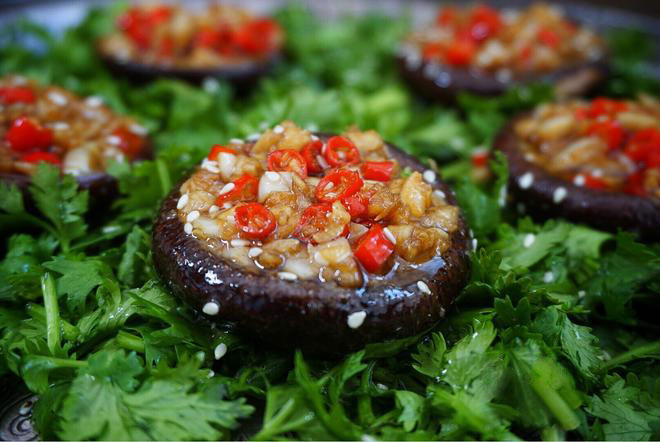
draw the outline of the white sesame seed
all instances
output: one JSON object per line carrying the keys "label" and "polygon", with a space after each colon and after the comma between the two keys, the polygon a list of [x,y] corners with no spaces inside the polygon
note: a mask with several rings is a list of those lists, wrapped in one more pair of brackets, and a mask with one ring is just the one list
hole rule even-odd
{"label": "white sesame seed", "polygon": [[383,390],[388,390],[388,387],[385,385],[381,383],[377,383],[376,386],[378,389]]}
{"label": "white sesame seed", "polygon": [[194,210],[187,214],[186,221],[190,223],[194,221],[199,218],[200,214],[201,213],[197,210]]}
{"label": "white sesame seed", "polygon": [[119,145],[122,143],[122,139],[118,136],[114,135],[109,135],[106,139],[107,142],[112,145]]}
{"label": "white sesame seed", "polygon": [[579,174],[574,177],[573,184],[577,186],[582,186],[584,185],[586,180],[584,175],[580,174]]}
{"label": "white sesame seed", "polygon": [[215,361],[216,360],[218,360],[222,358],[227,352],[227,348],[226,344],[222,343],[219,344],[219,345],[215,347],[214,352]]}
{"label": "white sesame seed", "polygon": [[142,136],[147,134],[148,130],[144,127],[136,123],[132,123],[129,127],[130,131],[137,135],[141,135]]}
{"label": "white sesame seed", "polygon": [[526,248],[529,248],[535,241],[535,235],[532,233],[528,233],[524,238],[523,242],[523,246]]}
{"label": "white sesame seed", "polygon": [[179,199],[177,203],[177,209],[179,209],[179,210],[186,206],[189,200],[189,195],[188,193],[184,193]]}
{"label": "white sesame seed", "polygon": [[242,139],[234,138],[233,138],[229,140],[230,145],[231,144],[244,144],[244,142]]}
{"label": "white sesame seed", "polygon": [[567,194],[567,190],[563,187],[557,187],[553,193],[553,202],[557,204],[564,200]]}
{"label": "white sesame seed", "polygon": [[366,312],[364,311],[359,311],[350,314],[347,319],[347,323],[350,328],[355,329],[356,329],[362,325],[366,317]]}
{"label": "white sesame seed", "polygon": [[419,290],[423,293],[430,294],[428,295],[432,294],[432,293],[429,287],[425,282],[420,280],[420,281],[417,282],[417,286]]}
{"label": "white sesame seed", "polygon": [[261,135],[258,133],[254,133],[249,135],[245,138],[249,141],[255,141],[259,139]]}
{"label": "white sesame seed", "polygon": [[231,246],[234,247],[244,247],[249,245],[250,243],[249,241],[242,239],[234,239],[230,241]]}
{"label": "white sesame seed", "polygon": [[213,378],[215,376],[215,372],[213,370],[209,370],[209,373],[207,375],[208,378]]}
{"label": "white sesame seed", "polygon": [[585,290],[579,290],[577,293],[579,298],[583,298],[587,295],[586,294]]}
{"label": "white sesame seed", "polygon": [[187,222],[184,225],[184,232],[187,234],[191,234],[193,230],[193,227],[191,223]]}
{"label": "white sesame seed", "polygon": [[207,315],[214,316],[218,314],[220,306],[215,302],[207,302],[203,307],[202,311]]}
{"label": "white sesame seed", "polygon": [[478,242],[477,238],[473,238],[472,240],[472,244],[473,250],[476,250],[478,246]]}
{"label": "white sesame seed", "polygon": [[523,189],[528,189],[533,184],[534,178],[533,174],[531,172],[527,172],[519,178],[518,182],[520,187]]}
{"label": "white sesame seed", "polygon": [[284,132],[284,127],[280,125],[278,125],[274,127],[273,132],[277,134],[280,134]]}
{"label": "white sesame seed", "polygon": [[319,139],[319,137],[313,134],[310,136],[311,140],[316,141],[320,140]]}
{"label": "white sesame seed", "polygon": [[209,214],[213,214],[218,212],[219,211],[219,207],[215,205],[212,205],[209,209]]}
{"label": "white sesame seed", "polygon": [[396,238],[393,234],[388,228],[384,228],[383,231],[384,236],[388,239],[391,243],[396,244]]}
{"label": "white sesame seed", "polygon": [[48,99],[57,105],[62,106],[66,105],[68,103],[68,99],[63,95],[60,93],[53,91],[51,91],[48,95]]}
{"label": "white sesame seed", "polygon": [[446,194],[441,190],[434,190],[432,195],[439,199],[443,199],[443,201],[446,197]]}
{"label": "white sesame seed", "polygon": [[423,179],[428,183],[434,183],[436,180],[436,173],[432,170],[429,169],[429,170],[424,171],[423,175]]}
{"label": "white sesame seed", "polygon": [[103,104],[103,100],[101,97],[97,96],[90,96],[85,99],[85,104],[90,107],[98,107],[102,105]]}
{"label": "white sesame seed", "polygon": [[259,256],[263,251],[264,250],[258,247],[253,247],[249,249],[248,253],[248,257],[253,258],[255,258]]}
{"label": "white sesame seed", "polygon": [[294,281],[298,279],[298,277],[296,274],[289,272],[278,272],[277,274],[280,279],[290,281]]}
{"label": "white sesame seed", "polygon": [[553,272],[549,271],[545,273],[543,277],[543,280],[545,283],[549,283],[553,282],[555,277]]}
{"label": "white sesame seed", "polygon": [[66,130],[70,128],[69,124],[65,122],[53,122],[51,126],[53,129],[57,131]]}
{"label": "white sesame seed", "polygon": [[221,190],[220,189],[219,195],[223,195],[231,191],[235,188],[235,184],[233,183],[229,183],[225,184]]}

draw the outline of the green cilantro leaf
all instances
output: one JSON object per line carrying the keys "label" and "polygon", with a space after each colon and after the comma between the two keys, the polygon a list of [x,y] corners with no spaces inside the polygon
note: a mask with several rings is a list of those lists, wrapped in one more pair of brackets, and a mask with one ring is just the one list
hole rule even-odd
{"label": "green cilantro leaf", "polygon": [[68,251],[72,242],[85,234],[87,227],[82,217],[87,210],[89,196],[87,191],[79,191],[75,178],[70,175],[61,175],[59,168],[43,162],[38,165],[37,171],[32,177],[30,192],[37,206],[41,212],[52,224],[54,232],[58,239],[63,250]]}

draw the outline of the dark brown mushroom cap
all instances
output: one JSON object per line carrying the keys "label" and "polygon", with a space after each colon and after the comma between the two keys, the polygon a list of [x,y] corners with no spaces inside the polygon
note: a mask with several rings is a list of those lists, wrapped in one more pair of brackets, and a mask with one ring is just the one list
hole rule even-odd
{"label": "dark brown mushroom cap", "polygon": [[[501,130],[494,142],[494,148],[503,152],[508,159],[509,167],[509,190],[516,201],[522,203],[531,215],[540,219],[556,217],[563,217],[574,222],[584,223],[603,230],[615,231],[619,228],[636,232],[644,239],[655,240],[660,239],[660,205],[651,199],[614,191],[599,190],[575,185],[571,182],[551,175],[543,168],[526,160],[520,146],[520,140],[515,133],[514,128],[517,121],[528,116],[528,112],[516,117]],[[529,173],[532,178],[530,186],[521,186],[520,178]],[[556,191],[561,188],[565,189],[565,197],[559,198],[563,191]]]}
{"label": "dark brown mushroom cap", "polygon": [[136,62],[132,60],[123,60],[105,53],[98,49],[100,56],[109,68],[115,72],[128,76],[132,79],[145,81],[152,80],[158,77],[176,78],[198,84],[207,78],[214,78],[228,81],[238,87],[247,87],[252,85],[261,77],[267,75],[280,60],[281,56],[280,52],[273,52],[267,57],[256,60],[252,60],[216,68],[193,68],[171,67]]}
{"label": "dark brown mushroom cap", "polygon": [[[264,343],[282,348],[299,347],[310,353],[323,356],[333,356],[363,347],[366,343],[409,336],[423,331],[432,326],[444,316],[445,310],[460,292],[469,275],[469,240],[465,221],[460,217],[458,229],[450,235],[451,245],[442,257],[431,261],[437,268],[430,272],[412,269],[396,273],[391,279],[381,280],[363,289],[345,289],[335,284],[309,280],[284,281],[276,277],[274,273],[248,273],[213,254],[191,235],[184,234],[183,225],[178,218],[176,206],[180,194],[177,187],[164,201],[153,228],[153,254],[155,266],[164,283],[177,295],[200,313],[208,302],[219,305],[219,313],[208,318],[235,322],[239,330]],[[413,157],[388,144],[392,156],[403,166],[422,172],[426,168]],[[350,328],[347,322],[349,314],[364,311],[367,317],[359,328]],[[444,192],[449,203],[456,204],[448,185],[437,180],[433,187]],[[417,285],[418,281],[426,282],[431,294],[421,292]]]}
{"label": "dark brown mushroom cap", "polygon": [[424,60],[414,56],[399,54],[396,61],[400,72],[403,77],[413,89],[426,98],[452,103],[460,92],[469,92],[477,95],[488,96],[493,96],[501,94],[511,87],[537,82],[548,82],[554,85],[556,94],[561,97],[584,95],[607,77],[610,70],[607,58],[564,66],[559,69],[545,73],[538,73],[515,76],[506,81],[498,79],[495,74],[484,70],[456,68],[437,62]]}

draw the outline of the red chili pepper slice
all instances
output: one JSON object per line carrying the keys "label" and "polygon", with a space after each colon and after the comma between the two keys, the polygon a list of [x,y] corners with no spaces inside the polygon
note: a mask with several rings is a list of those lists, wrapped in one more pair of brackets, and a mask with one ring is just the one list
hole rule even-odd
{"label": "red chili pepper slice", "polygon": [[394,170],[394,162],[388,161],[378,162],[372,161],[368,161],[361,164],[360,167],[363,177],[368,180],[383,181],[389,181],[392,177]]}
{"label": "red chili pepper slice", "polygon": [[443,26],[451,24],[455,22],[458,16],[458,11],[456,7],[452,6],[448,6],[441,9],[438,13],[436,19],[436,24]]}
{"label": "red chili pepper slice", "polygon": [[248,204],[237,207],[235,213],[236,224],[242,237],[249,239],[264,239],[274,231],[277,225],[275,217],[270,210],[260,203],[248,203]]}
{"label": "red chili pepper slice", "polygon": [[638,171],[628,176],[624,185],[624,192],[633,195],[644,197],[648,194],[647,193],[644,187],[644,177],[642,172]]}
{"label": "red chili pepper slice", "polygon": [[554,48],[558,47],[560,43],[560,39],[557,33],[551,29],[547,28],[541,28],[538,32],[537,36],[540,42],[549,47]]}
{"label": "red chili pepper slice", "polygon": [[273,49],[274,45],[274,37],[280,26],[275,21],[268,19],[258,19],[247,23],[242,26],[235,32],[234,39],[239,48],[245,52],[251,54],[262,54]]}
{"label": "red chili pepper slice", "polygon": [[477,47],[472,41],[465,39],[456,39],[447,49],[445,55],[445,59],[448,64],[455,66],[464,66],[470,63],[476,51]]}
{"label": "red chili pepper slice", "polygon": [[51,145],[53,141],[53,132],[48,128],[42,127],[37,123],[26,117],[20,117],[13,121],[12,125],[6,133],[5,138],[14,151],[22,152],[37,149],[43,149]]}
{"label": "red chili pepper slice", "polygon": [[648,157],[654,152],[660,152],[660,130],[654,129],[646,129],[637,132],[631,137],[626,146],[624,153],[635,162],[648,165]]}
{"label": "red chili pepper slice", "polygon": [[622,143],[625,136],[625,132],[618,122],[614,120],[609,120],[605,121],[597,121],[592,123],[587,129],[587,135],[595,135],[602,139],[607,143],[608,149],[610,151],[618,148]]}
{"label": "red chili pepper slice", "polygon": [[281,149],[273,151],[269,154],[267,160],[268,170],[275,171],[283,171],[294,172],[303,177],[307,177],[307,163],[302,155],[294,149]]}
{"label": "red chili pepper slice", "polygon": [[599,178],[595,177],[592,175],[586,174],[588,175],[584,175],[585,180],[584,182],[584,186],[593,189],[607,189],[609,186],[607,182]]}
{"label": "red chili pepper slice", "polygon": [[324,177],[317,186],[315,194],[319,201],[331,203],[339,199],[346,198],[358,192],[364,183],[357,172],[349,170],[334,170]]}
{"label": "red chili pepper slice", "polygon": [[128,156],[132,158],[138,155],[142,150],[144,146],[145,140],[140,136],[134,133],[127,128],[122,126],[116,129],[112,134],[116,136],[120,139],[119,145],[120,149]]}
{"label": "red chili pepper slice", "polygon": [[211,151],[208,156],[208,159],[212,161],[217,161],[220,153],[226,153],[236,155],[239,153],[235,150],[221,145],[214,145],[211,150]]}
{"label": "red chili pepper slice", "polygon": [[355,219],[360,217],[364,215],[367,211],[368,207],[368,201],[365,196],[359,193],[357,193],[350,196],[341,199],[341,202],[344,206],[351,216],[351,219]]}
{"label": "red chili pepper slice", "polygon": [[151,25],[157,25],[169,20],[172,14],[172,8],[167,5],[160,5],[153,8],[149,11],[147,15],[147,19]]}
{"label": "red chili pepper slice", "polygon": [[32,163],[46,162],[51,164],[58,165],[61,163],[60,157],[53,153],[49,152],[33,152],[24,155],[21,157],[21,161]]}
{"label": "red chili pepper slice", "polygon": [[359,240],[354,253],[356,257],[361,263],[366,270],[372,273],[380,270],[394,250],[395,245],[386,237],[381,226],[375,223],[364,236]]}
{"label": "red chili pepper slice", "polygon": [[211,49],[223,55],[230,55],[236,53],[238,49],[237,45],[235,43],[234,31],[227,26],[223,26],[216,29],[208,27],[200,30],[195,39],[194,46],[199,47],[203,47]]}
{"label": "red chili pepper slice", "polygon": [[471,160],[473,167],[478,168],[486,167],[488,163],[489,157],[489,152],[486,150],[480,150],[472,153]]}
{"label": "red chili pepper slice", "polygon": [[[329,218],[332,212],[332,204],[328,203],[312,204],[304,210],[301,216],[299,223],[294,230],[293,236],[306,243],[316,244],[316,242],[313,238],[318,233],[326,230],[328,227]],[[348,235],[349,231],[349,227],[347,224],[339,235],[344,236]]]}
{"label": "red chili pepper slice", "polygon": [[627,110],[627,103],[623,101],[620,101],[603,97],[598,97],[592,101],[591,106],[588,112],[588,115],[593,118],[603,115],[614,115],[620,112]]}
{"label": "red chili pepper slice", "polygon": [[29,87],[19,86],[13,86],[7,87],[0,88],[0,99],[4,105],[10,105],[16,103],[32,103],[35,101],[36,97],[33,91]]}
{"label": "red chili pepper slice", "polygon": [[422,47],[422,52],[423,58],[428,59],[442,58],[445,52],[445,48],[444,45],[437,43],[427,43]]}
{"label": "red chili pepper slice", "polygon": [[118,17],[117,26],[140,48],[145,49],[149,47],[151,40],[151,29],[146,23],[144,13],[139,8],[135,7],[126,11],[125,13]]}
{"label": "red chili pepper slice", "polygon": [[340,136],[332,136],[327,142],[325,157],[329,165],[333,167],[341,167],[346,165],[359,163],[360,159],[360,153],[359,151],[352,141],[347,138]]}
{"label": "red chili pepper slice", "polygon": [[173,55],[174,51],[174,39],[170,36],[165,35],[161,40],[160,39],[158,53],[160,57],[169,57]]}
{"label": "red chili pepper slice", "polygon": [[256,199],[258,192],[259,181],[255,177],[248,175],[244,175],[233,182],[234,186],[233,189],[223,194],[218,196],[215,202],[216,205],[221,206],[226,202],[233,201],[248,201]]}
{"label": "red chili pepper slice", "polygon": [[657,151],[652,152],[647,156],[646,163],[647,168],[660,168],[660,150],[655,150]]}
{"label": "red chili pepper slice", "polygon": [[312,204],[304,210],[301,216],[300,220],[293,233],[293,236],[306,243],[315,243],[312,238],[317,233],[322,231],[326,228],[332,209],[332,205],[328,203]]}
{"label": "red chili pepper slice", "polygon": [[304,146],[302,151],[302,155],[306,163],[308,173],[313,174],[323,173],[323,168],[320,163],[318,159],[320,155],[322,158],[322,151],[323,143],[319,140],[315,140],[308,143]]}
{"label": "red chili pepper slice", "polygon": [[148,11],[135,7],[129,9],[118,18],[117,25],[139,48],[146,49],[151,45],[154,27],[169,19],[172,12],[171,7],[165,5],[154,8]]}
{"label": "red chili pepper slice", "polygon": [[501,28],[501,19],[499,14],[496,10],[484,5],[480,5],[473,9],[470,19],[469,29],[470,35],[474,41],[480,42],[494,35]]}
{"label": "red chili pepper slice", "polygon": [[531,46],[527,45],[522,48],[518,54],[519,61],[520,60],[524,62],[528,61],[531,57],[533,51]]}

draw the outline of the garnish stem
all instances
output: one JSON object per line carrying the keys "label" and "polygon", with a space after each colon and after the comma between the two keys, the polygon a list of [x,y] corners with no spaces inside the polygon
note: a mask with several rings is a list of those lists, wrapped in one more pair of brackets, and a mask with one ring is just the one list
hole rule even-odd
{"label": "garnish stem", "polygon": [[45,273],[41,280],[41,285],[44,301],[44,305],[46,313],[47,339],[47,344],[51,354],[55,354],[60,347],[61,341],[61,334],[59,308],[57,300],[57,296],[54,284],[53,278],[49,273]]}
{"label": "garnish stem", "polygon": [[163,160],[158,157],[155,162],[157,169],[163,196],[166,196],[172,186],[170,177],[169,172]]}
{"label": "garnish stem", "polygon": [[615,367],[640,358],[649,357],[656,357],[660,358],[660,340],[636,347],[629,350],[618,355],[601,365],[601,370],[608,371]]}
{"label": "garnish stem", "polygon": [[558,421],[561,426],[564,430],[573,430],[579,426],[579,421],[576,415],[558,393],[546,382],[539,376],[532,374],[531,379],[531,384],[533,388],[548,408]]}
{"label": "garnish stem", "polygon": [[145,348],[143,340],[131,334],[124,331],[119,331],[116,337],[117,343],[122,347],[126,349],[135,351],[141,353],[145,352]]}

